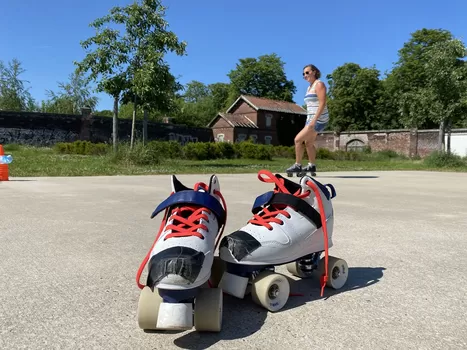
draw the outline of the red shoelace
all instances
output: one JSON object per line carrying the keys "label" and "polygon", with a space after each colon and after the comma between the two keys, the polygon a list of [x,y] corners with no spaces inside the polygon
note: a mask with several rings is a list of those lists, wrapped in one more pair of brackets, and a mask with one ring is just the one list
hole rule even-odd
{"label": "red shoelace", "polygon": [[[164,238],[164,240],[176,237],[185,237],[194,236],[204,240],[203,235],[196,230],[201,229],[205,230],[209,229],[205,225],[201,223],[201,219],[208,221],[208,216],[203,211],[209,214],[212,212],[208,209],[203,207],[193,207],[185,206],[174,209],[170,214],[167,207],[157,235],[152,245],[140,266],[137,273],[136,280],[137,284],[140,289],[142,289],[146,286],[140,283],[140,277],[149,259],[150,254],[162,233],[165,226],[166,222],[172,220],[172,224],[167,225],[166,230],[172,230]],[[220,197],[227,216],[227,209],[225,201],[220,191],[214,190],[214,194]],[[194,189],[196,190],[201,187],[204,191],[208,192],[208,187],[206,184],[199,182],[194,185]],[[216,237],[215,249],[216,249],[225,228],[225,223]]]}
{"label": "red shoelace", "polygon": [[[322,200],[318,187],[313,181],[308,181],[306,184],[312,189],[317,199],[323,229],[325,252],[325,270],[320,279],[321,291],[321,297],[324,295],[324,288],[328,279],[328,239],[326,217]],[[283,221],[275,217],[280,214],[290,218],[290,214],[285,210],[286,206],[282,205],[271,205],[270,208],[264,208],[261,214],[255,214],[248,222],[252,224],[263,226],[271,230],[274,228],[269,224],[273,222],[282,225]],[[291,194],[284,185],[284,178],[278,178],[269,171],[265,170],[259,170],[258,177],[261,182],[274,183],[278,189],[274,189],[274,193],[283,192],[281,193]],[[310,195],[311,191],[307,191],[301,194],[300,195],[301,190],[299,188],[293,195],[299,198],[304,198]]]}

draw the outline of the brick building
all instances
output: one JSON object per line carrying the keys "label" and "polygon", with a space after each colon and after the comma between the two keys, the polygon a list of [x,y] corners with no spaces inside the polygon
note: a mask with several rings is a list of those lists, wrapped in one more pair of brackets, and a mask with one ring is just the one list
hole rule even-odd
{"label": "brick building", "polygon": [[208,125],[213,131],[214,139],[219,142],[239,142],[252,137],[257,143],[279,145],[292,145],[295,136],[304,125],[306,117],[306,111],[300,106],[294,103],[274,100],[245,95],[241,95],[228,109],[225,113],[220,112],[212,119]]}

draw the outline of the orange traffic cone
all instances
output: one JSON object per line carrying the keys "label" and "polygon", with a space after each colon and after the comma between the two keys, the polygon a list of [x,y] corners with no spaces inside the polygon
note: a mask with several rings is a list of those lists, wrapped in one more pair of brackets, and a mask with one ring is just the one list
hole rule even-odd
{"label": "orange traffic cone", "polygon": [[[8,164],[0,164],[0,181],[9,181],[9,171]],[[5,155],[3,146],[0,143],[0,156],[1,156]]]}

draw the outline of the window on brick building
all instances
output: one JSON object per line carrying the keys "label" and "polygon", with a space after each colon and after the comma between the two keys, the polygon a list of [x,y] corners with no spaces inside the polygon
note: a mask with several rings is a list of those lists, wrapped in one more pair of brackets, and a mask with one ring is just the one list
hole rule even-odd
{"label": "window on brick building", "polygon": [[237,142],[241,142],[246,140],[247,135],[245,134],[238,134],[237,141]]}
{"label": "window on brick building", "polygon": [[269,145],[270,143],[271,145],[272,140],[272,136],[268,136],[270,135],[266,136],[265,137],[265,144]]}
{"label": "window on brick building", "polygon": [[224,139],[225,135],[223,134],[218,134],[217,137],[217,141],[220,142],[224,142]]}
{"label": "window on brick building", "polygon": [[265,115],[266,125],[266,127],[271,127],[272,125],[272,116],[273,118],[272,114],[269,113]]}

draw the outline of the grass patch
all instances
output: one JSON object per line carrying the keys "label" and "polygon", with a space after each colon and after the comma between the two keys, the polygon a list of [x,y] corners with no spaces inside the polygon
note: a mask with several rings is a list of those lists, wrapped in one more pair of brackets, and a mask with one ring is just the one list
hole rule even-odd
{"label": "grass patch", "polygon": [[[262,145],[256,153],[251,145],[230,146],[220,145],[181,146],[174,143],[155,142],[145,147],[137,143],[132,151],[127,145],[121,145],[117,154],[113,154],[110,147],[106,145],[91,146],[82,143],[75,146],[65,145],[57,145],[53,148],[12,145],[5,145],[5,153],[13,155],[13,161],[10,165],[10,177],[67,176],[132,175],[217,173],[257,173],[260,168],[283,174],[286,168],[293,164],[295,158],[288,147],[271,147]],[[318,172],[339,171],[421,170],[467,171],[467,160],[458,156],[434,153],[425,159],[411,159],[391,151],[369,152],[359,152],[331,151],[319,148],[317,156]],[[302,164],[306,164],[306,154]],[[213,156],[216,159],[205,159]],[[251,159],[247,157],[255,157],[258,159]]]}

